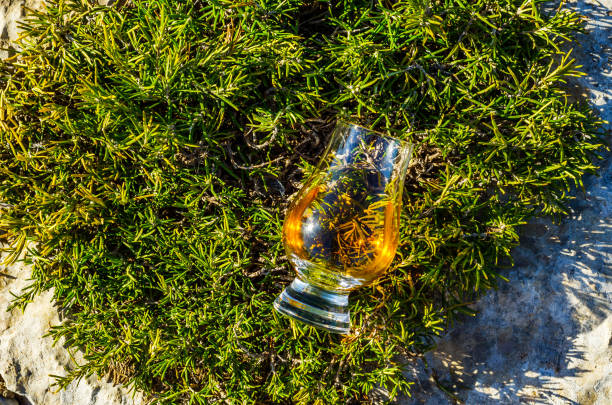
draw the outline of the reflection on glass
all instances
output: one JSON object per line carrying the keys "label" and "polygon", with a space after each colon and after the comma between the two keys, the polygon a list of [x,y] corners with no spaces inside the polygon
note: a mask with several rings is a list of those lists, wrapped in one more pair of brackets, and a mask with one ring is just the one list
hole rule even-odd
{"label": "reflection on glass", "polygon": [[346,334],[350,331],[350,316],[348,308],[348,295],[350,291],[368,284],[382,275],[392,262],[397,248],[399,236],[399,220],[403,182],[412,147],[408,143],[382,135],[353,124],[339,124],[334,131],[328,147],[316,171],[307,181],[290,206],[286,218],[283,231],[284,242],[288,258],[296,270],[298,276],[275,301],[274,306],[277,311],[306,323],[332,332]]}

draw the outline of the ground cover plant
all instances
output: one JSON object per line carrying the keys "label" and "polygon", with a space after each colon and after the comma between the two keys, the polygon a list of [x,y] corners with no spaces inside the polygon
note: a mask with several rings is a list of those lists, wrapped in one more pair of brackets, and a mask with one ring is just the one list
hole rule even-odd
{"label": "ground cover plant", "polygon": [[[8,264],[26,247],[33,267],[33,285],[14,301],[23,306],[39,292],[52,288],[65,319],[49,333],[85,353],[85,359],[57,381],[61,385],[95,372],[135,386],[160,403],[261,402],[331,403],[368,401],[383,387],[391,398],[411,388],[401,371],[405,359],[432,347],[433,337],[460,314],[470,312],[469,303],[500,280],[499,268],[511,265],[509,250],[518,243],[518,227],[533,215],[563,214],[570,188],[580,187],[582,174],[594,171],[598,122],[587,109],[568,102],[564,83],[578,73],[564,46],[582,26],[578,15],[559,9],[542,15],[538,0],[299,1],[295,0],[121,1],[107,8],[85,0],[51,1],[24,24],[24,37],[13,57],[0,64],[0,232]],[[271,303],[293,276],[281,246],[281,224],[287,201],[313,167],[338,116],[417,143],[405,186],[400,249],[390,271],[378,283],[350,295],[354,331],[346,338],[315,330],[274,314]]]}

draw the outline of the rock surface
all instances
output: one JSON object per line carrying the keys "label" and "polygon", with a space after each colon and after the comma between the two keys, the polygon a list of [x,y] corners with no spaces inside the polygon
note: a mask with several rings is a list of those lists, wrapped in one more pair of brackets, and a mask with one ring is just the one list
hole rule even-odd
{"label": "rock surface", "polygon": [[0,0],[0,49],[0,58],[6,58],[10,53],[6,50],[10,44],[10,42],[18,37],[19,33],[18,21],[23,17],[27,9],[37,9],[41,7],[43,0]]}
{"label": "rock surface", "polygon": [[[44,336],[52,326],[59,324],[60,320],[57,310],[53,304],[51,291],[43,293],[27,306],[24,312],[18,309],[6,312],[12,297],[11,293],[16,294],[29,284],[31,268],[21,262],[7,267],[0,267],[0,322],[0,374],[4,379],[7,390],[22,396],[33,405],[126,405],[139,404],[143,402],[139,394],[134,398],[122,387],[98,380],[95,376],[72,383],[64,390],[57,392],[57,388],[52,386],[54,379],[50,375],[65,375],[65,367],[72,365],[71,355],[63,346],[61,341],[54,345],[52,338]],[[4,399],[5,403],[10,404],[10,400]],[[80,356],[76,353],[77,362]]]}
{"label": "rock surface", "polygon": [[[405,374],[415,383],[412,398],[401,398],[400,403],[438,405],[458,403],[485,405],[490,404],[553,404],[612,405],[612,159],[608,153],[598,176],[585,179],[586,193],[579,193],[572,205],[572,215],[557,226],[544,219],[536,220],[524,228],[520,246],[512,252],[516,267],[504,273],[509,283],[502,282],[499,289],[488,294],[475,305],[477,316],[461,322],[440,339],[436,350],[426,355],[425,360]],[[579,1],[567,2],[588,18],[587,34],[580,37],[581,47],[576,48],[574,54],[587,76],[578,80],[586,90],[588,100],[606,121],[612,121],[612,0]],[[606,128],[612,134],[612,127],[609,123]]]}
{"label": "rock surface", "polygon": [[[65,367],[69,367],[73,361],[69,353],[63,346],[61,341],[54,345],[53,339],[44,336],[52,325],[56,325],[60,322],[58,312],[52,302],[52,290],[39,296],[27,306],[25,313],[18,310],[6,311],[12,298],[28,285],[31,268],[22,264],[17,264],[6,267],[0,266],[0,382],[4,379],[0,392],[0,405],[136,405],[144,402],[140,394],[133,396],[123,387],[101,381],[94,377],[82,380],[78,383],[73,382],[64,390],[57,392],[52,375],[65,375]],[[0,0],[0,48],[6,48],[19,34],[17,21],[22,18],[28,8],[38,8],[43,4],[42,0]],[[8,51],[0,50],[0,57],[8,57]]]}

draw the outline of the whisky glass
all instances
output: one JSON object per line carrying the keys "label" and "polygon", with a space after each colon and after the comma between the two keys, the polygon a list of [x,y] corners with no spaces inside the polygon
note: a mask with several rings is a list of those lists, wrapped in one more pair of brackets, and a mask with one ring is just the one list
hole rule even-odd
{"label": "whisky glass", "polygon": [[307,180],[288,208],[283,229],[283,240],[288,259],[298,275],[274,302],[274,308],[280,313],[305,323],[334,333],[348,334],[350,330],[349,292],[367,285],[383,275],[393,261],[399,240],[399,225],[403,185],[407,167],[413,147],[410,143],[384,135],[351,123],[339,123],[334,130],[328,146],[315,171]]}

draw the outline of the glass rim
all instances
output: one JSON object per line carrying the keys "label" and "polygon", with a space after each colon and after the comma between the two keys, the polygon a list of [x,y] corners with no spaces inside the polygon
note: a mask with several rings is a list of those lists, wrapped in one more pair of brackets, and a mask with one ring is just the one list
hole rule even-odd
{"label": "glass rim", "polygon": [[343,125],[348,127],[353,126],[374,134],[384,139],[389,139],[394,141],[405,147],[409,147],[411,148],[415,145],[411,141],[407,140],[403,140],[393,136],[391,136],[356,123],[355,122],[342,119],[338,119],[335,126],[339,126]]}

